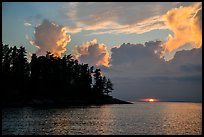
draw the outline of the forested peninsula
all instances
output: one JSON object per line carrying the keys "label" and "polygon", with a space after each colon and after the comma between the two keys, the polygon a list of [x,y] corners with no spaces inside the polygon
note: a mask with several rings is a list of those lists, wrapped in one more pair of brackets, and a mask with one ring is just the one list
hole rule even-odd
{"label": "forested peninsula", "polygon": [[29,106],[36,107],[34,106],[57,107],[63,107],[81,105],[90,105],[113,104],[129,104],[130,102],[123,101],[112,97],[110,94],[113,90],[113,84],[110,79],[103,76],[100,69],[92,66],[90,68],[88,64],[79,63],[77,59],[74,59],[71,54],[60,57],[56,56],[50,52],[47,52],[45,56],[37,56],[36,54],[32,54],[30,63],[28,60],[26,48],[22,46],[19,49],[15,46],[12,47],[8,45],[2,43],[1,50],[1,67],[2,71],[1,78],[1,85],[2,103],[3,107],[18,106]]}

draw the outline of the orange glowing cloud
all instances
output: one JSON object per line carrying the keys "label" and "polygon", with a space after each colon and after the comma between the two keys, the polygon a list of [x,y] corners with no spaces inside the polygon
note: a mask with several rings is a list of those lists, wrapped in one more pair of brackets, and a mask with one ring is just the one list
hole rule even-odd
{"label": "orange glowing cloud", "polygon": [[197,48],[201,48],[202,44],[202,34],[201,19],[200,19],[202,15],[202,3],[194,3],[196,4],[186,7],[182,7],[173,9],[167,12],[167,14],[163,15],[162,18],[163,18],[168,29],[172,31],[174,34],[174,36],[170,35],[169,35],[168,39],[164,45],[163,46],[163,50],[161,53],[161,58],[163,58],[167,61],[172,59],[172,56],[171,58],[165,55],[167,55],[173,53],[175,54],[175,52],[185,49],[184,45],[189,44],[191,45],[190,49]]}
{"label": "orange glowing cloud", "polygon": [[69,29],[65,27],[60,25],[55,24],[47,20],[44,20],[39,26],[35,27],[34,35],[36,39],[28,41],[31,42],[29,43],[37,47],[38,49],[36,53],[39,55],[47,54],[45,53],[48,51],[49,51],[54,54],[54,55],[59,56],[66,51],[66,46],[71,40],[70,35],[67,35],[68,30]]}
{"label": "orange glowing cloud", "polygon": [[91,40],[93,41],[86,42],[81,45],[77,46],[76,46],[75,50],[76,54],[76,58],[79,59],[80,62],[87,63],[91,65],[98,66],[104,66],[109,67],[109,63],[110,57],[109,53],[105,45],[106,44],[101,43],[99,44],[96,39]]}

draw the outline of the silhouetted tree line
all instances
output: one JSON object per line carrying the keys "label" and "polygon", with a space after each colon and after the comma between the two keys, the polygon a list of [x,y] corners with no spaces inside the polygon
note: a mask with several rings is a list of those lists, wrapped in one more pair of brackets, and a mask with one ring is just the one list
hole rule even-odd
{"label": "silhouetted tree line", "polygon": [[31,61],[29,64],[26,54],[26,49],[23,47],[18,48],[15,46],[10,48],[9,45],[4,45],[2,42],[1,51],[1,63],[2,69],[1,84],[2,100],[17,100],[22,99],[43,98],[64,98],[69,99],[96,98],[102,98],[106,96],[110,97],[109,94],[113,89],[113,85],[109,79],[102,75],[100,69],[95,69],[87,64],[81,64],[75,59],[71,55],[65,55],[61,58],[53,55],[51,52],[47,52],[45,56],[36,56],[36,54],[32,54]]}

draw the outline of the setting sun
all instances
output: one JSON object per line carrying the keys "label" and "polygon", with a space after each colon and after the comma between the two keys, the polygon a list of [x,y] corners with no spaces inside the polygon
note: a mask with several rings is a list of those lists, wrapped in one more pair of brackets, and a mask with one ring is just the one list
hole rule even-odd
{"label": "setting sun", "polygon": [[141,101],[148,102],[158,102],[160,100],[153,98],[144,98],[146,99],[141,99]]}
{"label": "setting sun", "polygon": [[147,100],[150,102],[154,102],[156,100],[152,99]]}

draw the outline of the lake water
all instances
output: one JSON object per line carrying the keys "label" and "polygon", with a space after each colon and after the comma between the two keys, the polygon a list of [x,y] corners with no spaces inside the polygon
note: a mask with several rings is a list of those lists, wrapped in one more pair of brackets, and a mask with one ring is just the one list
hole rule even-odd
{"label": "lake water", "polygon": [[42,109],[44,108],[11,108],[2,110],[2,134],[5,135],[9,134],[18,135],[82,135],[86,135],[90,134],[97,135],[165,135],[169,134],[172,135],[190,134],[193,135],[202,134],[202,103],[183,103],[161,102],[147,103],[149,102],[136,102],[133,104],[122,104],[106,105],[98,106],[63,108],[55,109],[57,108]]}

